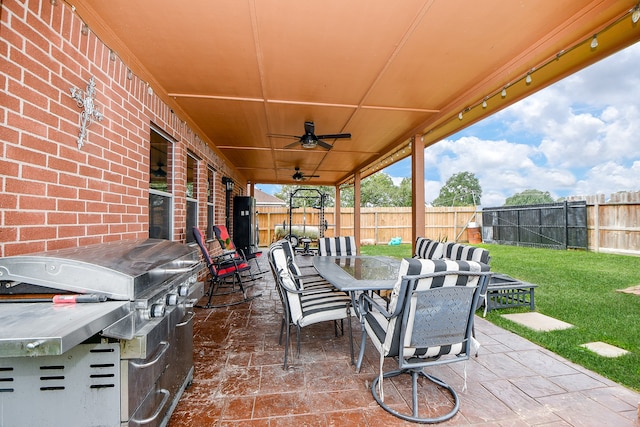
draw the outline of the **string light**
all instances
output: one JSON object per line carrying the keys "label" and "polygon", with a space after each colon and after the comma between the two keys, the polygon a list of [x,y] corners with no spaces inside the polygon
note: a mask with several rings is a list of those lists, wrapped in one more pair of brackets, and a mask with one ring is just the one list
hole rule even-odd
{"label": "string light", "polygon": [[503,98],[505,98],[507,95],[506,86],[502,89],[501,96]]}
{"label": "string light", "polygon": [[638,5],[636,5],[636,6],[633,10],[631,17],[634,24],[638,23],[638,22],[640,19],[640,4]]}
{"label": "string light", "polygon": [[116,53],[112,50],[110,50],[110,56],[109,54],[110,60],[115,62],[116,60]]}
{"label": "string light", "polygon": [[487,98],[486,96],[483,100],[482,104],[482,108],[485,109],[486,109],[488,104],[487,103]]}
{"label": "string light", "polygon": [[84,23],[82,28],[81,33],[86,36],[88,35],[90,30],[88,24]]}
{"label": "string light", "polygon": [[532,83],[531,73],[529,71],[526,76],[525,83],[528,85]]}
{"label": "string light", "polygon": [[590,46],[592,49],[596,49],[597,48],[599,44],[598,42],[597,35],[594,34],[594,35],[590,44]]}

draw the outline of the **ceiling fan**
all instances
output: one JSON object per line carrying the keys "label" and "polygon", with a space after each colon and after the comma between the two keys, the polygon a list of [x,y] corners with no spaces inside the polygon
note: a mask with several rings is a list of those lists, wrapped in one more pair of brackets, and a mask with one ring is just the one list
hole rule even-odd
{"label": "ceiling fan", "polygon": [[315,177],[319,177],[319,175],[307,175],[301,172],[299,167],[295,167],[295,172],[292,176],[292,178],[296,181],[303,181],[307,179]]}
{"label": "ceiling fan", "polygon": [[295,142],[284,147],[286,149],[295,147],[299,144],[306,149],[311,149],[319,146],[327,150],[331,149],[333,146],[321,140],[326,139],[346,139],[351,138],[351,134],[349,133],[330,134],[320,135],[315,135],[314,130],[315,126],[313,121],[307,121],[303,124],[305,132],[302,136],[274,134],[268,136],[275,137],[281,137],[299,139]]}
{"label": "ceiling fan", "polygon": [[167,172],[162,169],[163,166],[165,166],[163,162],[158,160],[157,164],[158,168],[154,170],[152,168],[151,173],[154,177],[163,178],[167,176]]}

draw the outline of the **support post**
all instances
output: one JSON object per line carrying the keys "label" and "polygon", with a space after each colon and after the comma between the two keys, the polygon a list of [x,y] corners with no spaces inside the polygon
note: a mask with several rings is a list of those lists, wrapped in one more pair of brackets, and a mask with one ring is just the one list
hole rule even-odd
{"label": "support post", "polygon": [[358,256],[360,253],[360,240],[361,235],[360,231],[361,221],[360,222],[361,211],[360,207],[361,203],[361,176],[360,172],[356,172],[354,176],[354,234]]}
{"label": "support post", "polygon": [[415,253],[415,246],[416,238],[425,234],[425,199],[424,194],[425,190],[424,183],[424,146],[422,136],[418,134],[412,138],[411,146],[412,156],[412,245],[412,253]]}
{"label": "support post", "polygon": [[338,184],[335,188],[334,219],[335,226],[334,231],[334,236],[339,236],[341,227],[341,192],[340,187]]}

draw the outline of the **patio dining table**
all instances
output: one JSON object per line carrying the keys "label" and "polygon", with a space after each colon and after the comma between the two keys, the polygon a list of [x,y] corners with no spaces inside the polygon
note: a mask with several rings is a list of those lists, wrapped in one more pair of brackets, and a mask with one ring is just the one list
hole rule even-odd
{"label": "patio dining table", "polygon": [[[393,289],[394,285],[397,280],[401,260],[383,256],[313,256],[313,265],[320,275],[339,290],[346,292],[350,295],[352,307],[357,318],[361,320],[357,300],[360,293],[365,292],[370,293]],[[351,362],[355,365],[353,350],[351,356]],[[365,349],[361,346],[361,352]]]}

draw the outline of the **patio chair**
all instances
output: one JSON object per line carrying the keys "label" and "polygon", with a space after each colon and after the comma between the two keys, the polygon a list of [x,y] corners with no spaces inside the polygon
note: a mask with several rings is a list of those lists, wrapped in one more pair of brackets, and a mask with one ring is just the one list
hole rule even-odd
{"label": "patio chair", "polygon": [[255,280],[258,276],[267,272],[266,270],[262,270],[257,259],[262,256],[262,251],[245,251],[237,247],[231,238],[228,230],[225,225],[215,225],[213,228],[214,233],[224,255],[230,258],[234,258],[240,262],[244,261],[249,265],[249,261],[253,260],[257,271],[255,277],[252,269],[248,270],[252,280]]}
{"label": "patio chair", "polygon": [[312,265],[304,265],[300,266],[296,261],[296,252],[288,239],[282,239],[275,243],[277,243],[281,245],[285,253],[286,259],[288,260],[289,270],[298,288],[304,288],[309,289],[313,287],[322,287],[337,291],[337,289],[322,277],[315,269]]}
{"label": "patio chair", "polygon": [[[478,344],[472,334],[474,314],[481,293],[485,291],[490,274],[487,265],[470,261],[403,259],[388,308],[383,307],[365,293],[360,296],[359,307],[362,318],[363,332],[360,351],[356,366],[358,372],[363,360],[366,335],[370,338],[380,355],[380,375],[374,379],[371,388],[374,398],[381,407],[395,416],[412,422],[433,423],[448,420],[456,414],[459,408],[459,397],[450,385],[424,371],[425,367],[463,361],[476,351]],[[452,398],[452,407],[443,415],[425,416],[429,411],[420,411],[418,403],[418,378],[424,378],[434,383],[439,387],[448,391]],[[410,373],[412,380],[412,397],[406,401],[411,403],[411,414],[402,412],[385,403],[383,379],[396,376]],[[392,357],[398,359],[399,369],[388,372],[382,370],[384,357]]]}
{"label": "patio chair", "polygon": [[357,255],[357,249],[354,236],[338,236],[334,237],[329,237],[319,238],[318,243],[319,256],[353,256]]}
{"label": "patio chair", "polygon": [[[240,262],[236,259],[212,258],[205,244],[205,236],[197,227],[193,227],[192,231],[195,239],[200,249],[210,274],[208,292],[207,290],[208,299],[206,305],[197,305],[198,308],[216,308],[230,306],[248,302],[262,295],[258,294],[248,297],[242,281],[241,272],[248,271],[251,267],[245,262]],[[242,299],[212,305],[212,300],[214,296],[222,296],[234,294],[235,293],[242,293]]]}
{"label": "patio chair", "polygon": [[282,345],[282,337],[285,332],[285,349],[283,369],[288,369],[288,354],[290,343],[290,329],[293,324],[296,328],[297,344],[297,354],[300,354],[300,338],[301,328],[317,323],[327,321],[333,321],[335,335],[338,336],[338,319],[340,323],[343,336],[344,330],[343,320],[347,319],[349,331],[349,339],[351,352],[353,356],[353,347],[351,323],[350,298],[346,293],[324,287],[300,287],[293,277],[289,269],[290,262],[282,245],[277,241],[270,246],[268,256],[270,265],[283,308],[283,316],[280,329],[279,344]]}

